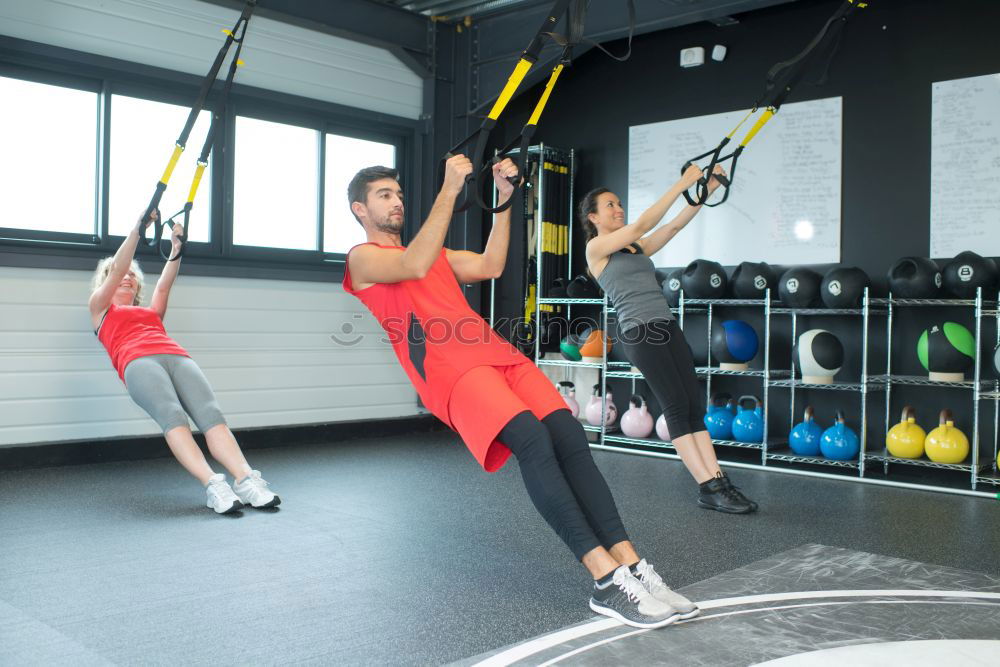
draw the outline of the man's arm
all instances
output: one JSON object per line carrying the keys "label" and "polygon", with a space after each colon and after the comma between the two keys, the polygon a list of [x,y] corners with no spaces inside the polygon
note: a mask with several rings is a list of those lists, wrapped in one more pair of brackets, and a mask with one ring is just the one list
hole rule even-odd
{"label": "man's arm", "polygon": [[[447,250],[447,258],[458,282],[464,284],[499,278],[503,271],[508,253],[511,214],[509,206],[505,211],[494,214],[492,229],[483,253],[461,250]],[[502,203],[507,201],[513,194],[514,187],[508,179],[517,175],[517,168],[511,159],[506,159],[493,166],[493,176],[499,194],[498,201]]]}
{"label": "man's arm", "polygon": [[370,283],[393,283],[425,277],[440,253],[453,213],[456,199],[463,189],[466,176],[473,170],[470,160],[462,154],[451,158],[447,162],[444,183],[427,218],[416,236],[404,251],[368,245],[358,246],[348,255],[348,265],[355,285]]}

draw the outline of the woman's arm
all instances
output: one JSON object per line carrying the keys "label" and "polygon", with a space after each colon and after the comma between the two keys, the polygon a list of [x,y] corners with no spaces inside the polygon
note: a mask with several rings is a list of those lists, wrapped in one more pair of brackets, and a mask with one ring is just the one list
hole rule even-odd
{"label": "woman's arm", "polygon": [[[92,318],[97,321],[110,306],[114,294],[130,268],[138,244],[140,229],[150,222],[145,223],[140,219],[126,237],[114,256],[112,266],[106,279],[91,295],[89,301],[89,307]],[[159,212],[155,210],[151,216],[151,220],[157,219]]]}
{"label": "woman's arm", "polygon": [[[162,320],[165,315],[170,291],[179,271],[181,257],[173,261],[167,261],[154,289],[151,302],[151,307]],[[172,249],[171,258],[179,253],[182,244],[180,238],[183,234],[183,226],[179,224],[174,224],[171,235]]]}

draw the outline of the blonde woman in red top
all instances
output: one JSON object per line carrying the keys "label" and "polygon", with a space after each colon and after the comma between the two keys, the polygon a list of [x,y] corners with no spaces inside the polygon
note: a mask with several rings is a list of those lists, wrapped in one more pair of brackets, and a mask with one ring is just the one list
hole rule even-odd
{"label": "blonde woman in red top", "polygon": [[[153,292],[150,307],[141,306],[144,276],[133,258],[144,222],[140,221],[130,232],[114,256],[100,261],[95,272],[89,306],[93,327],[133,400],[158,423],[174,456],[206,489],[208,507],[221,514],[236,511],[247,505],[260,508],[277,506],[281,501],[258,472],[250,467],[221,412],[206,378],[187,352],[166,334],[162,323],[167,307],[170,290],[179,271],[180,259],[166,263]],[[223,474],[215,474],[193,438],[188,418],[189,414],[205,436],[211,456],[230,472],[236,482],[231,488]],[[183,227],[175,224],[172,231],[173,255],[179,251]]]}

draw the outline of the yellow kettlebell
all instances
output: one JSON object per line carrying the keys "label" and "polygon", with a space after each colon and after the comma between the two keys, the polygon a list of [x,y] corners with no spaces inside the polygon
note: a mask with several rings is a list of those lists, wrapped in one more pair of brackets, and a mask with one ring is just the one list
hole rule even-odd
{"label": "yellow kettlebell", "polygon": [[910,406],[906,406],[903,410],[900,422],[892,427],[889,431],[886,438],[886,445],[889,453],[894,457],[912,459],[920,458],[924,453],[926,434],[924,430],[915,420],[915,410]]}
{"label": "yellow kettlebell", "polygon": [[926,437],[925,446],[926,454],[930,460],[937,463],[952,464],[962,463],[968,457],[970,446],[966,435],[959,429],[954,426],[953,418],[950,410],[946,409],[940,413],[939,426],[931,431]]}

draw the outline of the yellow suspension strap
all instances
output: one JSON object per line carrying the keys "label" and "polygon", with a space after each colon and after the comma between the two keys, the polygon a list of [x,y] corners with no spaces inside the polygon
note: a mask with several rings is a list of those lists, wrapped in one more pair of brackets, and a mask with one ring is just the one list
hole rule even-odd
{"label": "yellow suspension strap", "polygon": [[[711,158],[694,188],[694,195],[685,190],[684,197],[691,206],[717,206],[728,200],[739,157],[750,142],[777,113],[787,97],[810,69],[818,62],[826,62],[819,82],[824,81],[840,41],[846,22],[856,11],[867,8],[871,2],[867,0],[845,0],[801,53],[789,60],[777,63],[768,73],[765,93],[748,114],[715,148],[685,162],[681,169],[682,173],[706,157]],[[734,137],[741,126],[761,108],[765,109],[736,148],[729,155],[722,155],[724,149]],[[713,176],[724,190],[722,197],[718,200],[710,203],[708,185],[716,166],[730,163],[727,176],[719,175]]]}
{"label": "yellow suspension strap", "polygon": [[[213,139],[215,122],[210,129],[196,171],[185,209],[165,221],[161,219],[153,220],[153,212],[158,210],[160,202],[193,128],[232,44],[238,43],[226,81],[223,96],[223,106],[228,96],[239,60],[239,56],[250,18],[257,4],[257,0],[248,0],[239,18],[231,30],[224,30],[226,38],[200,88],[198,96],[190,111],[163,173],[142,217],[145,224],[140,227],[142,240],[151,247],[157,247],[163,259],[172,261],[181,258],[187,237],[189,214],[202,175],[208,163],[208,157]],[[181,246],[175,256],[170,257],[170,244],[165,252],[162,245],[163,232],[186,208],[184,232],[181,238]],[[153,238],[147,240],[146,229],[149,224],[156,226]]]}

